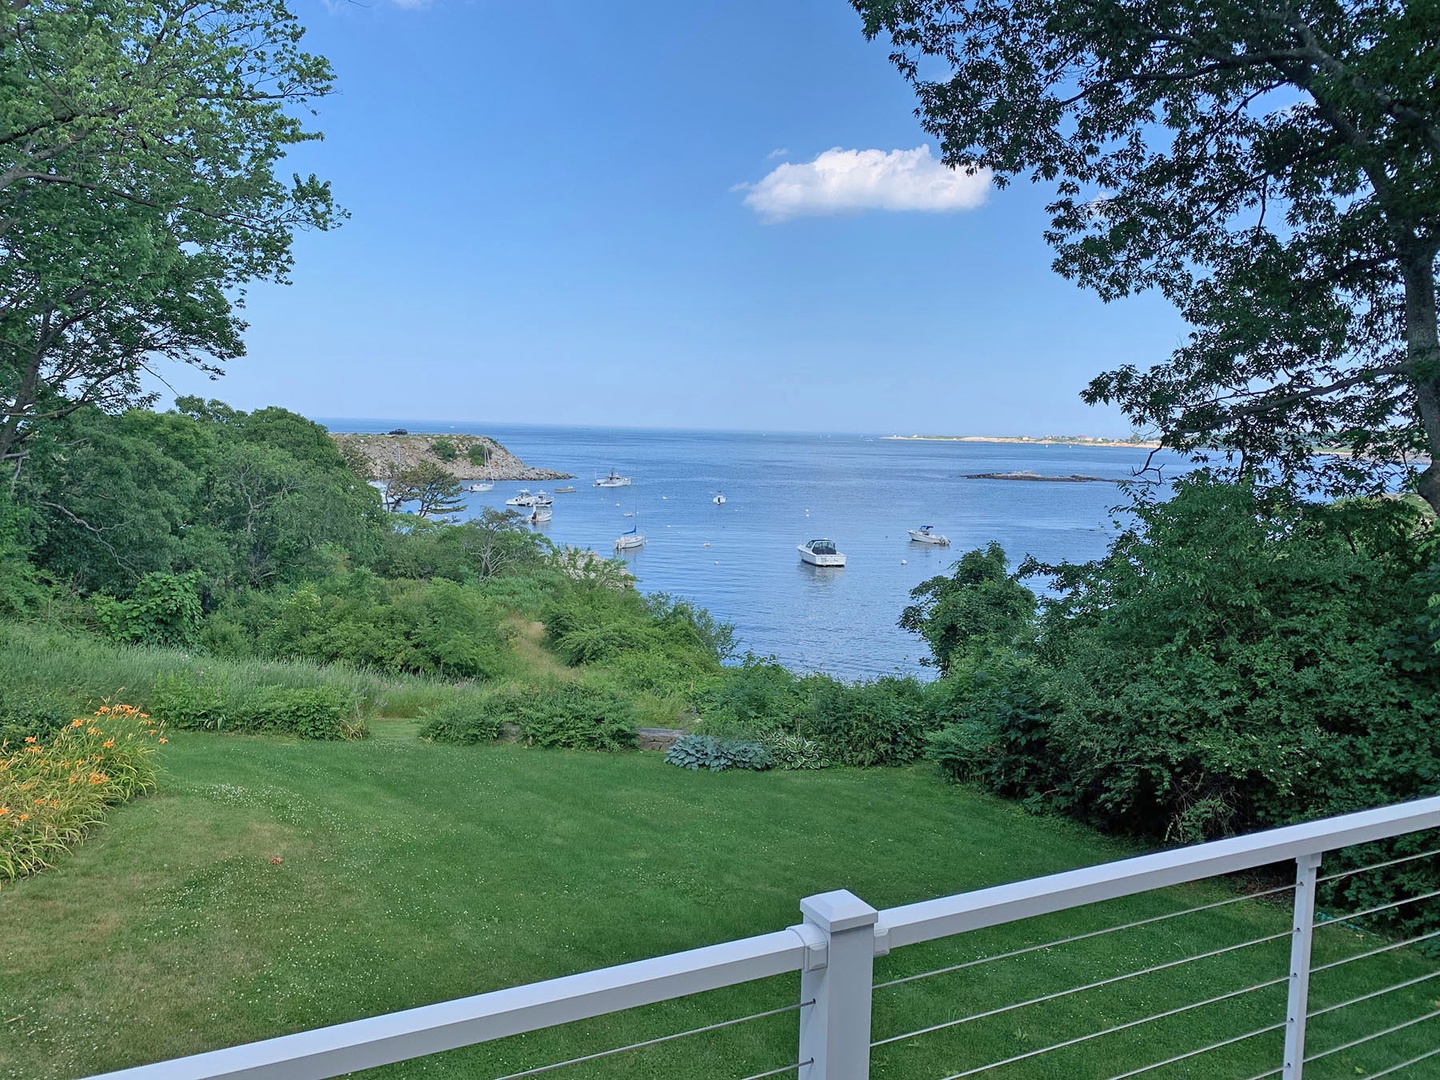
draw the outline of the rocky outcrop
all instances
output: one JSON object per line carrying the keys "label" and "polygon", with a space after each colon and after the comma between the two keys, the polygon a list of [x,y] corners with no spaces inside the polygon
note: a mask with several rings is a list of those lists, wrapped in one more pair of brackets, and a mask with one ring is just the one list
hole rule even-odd
{"label": "rocky outcrop", "polygon": [[1124,479],[1099,477],[1081,474],[1061,475],[1045,475],[1029,471],[1013,471],[997,473],[965,474],[963,478],[1018,481],[1077,483],[1095,482],[1124,483]]}
{"label": "rocky outcrop", "polygon": [[[381,480],[397,466],[403,470],[427,461],[441,465],[462,481],[547,481],[572,478],[573,474],[529,466],[496,441],[485,436],[463,435],[450,433],[393,435],[385,434],[335,433],[330,435],[351,463],[368,469],[370,480]],[[488,455],[483,466],[471,458],[472,448],[483,446]],[[447,443],[456,453],[448,458],[443,451]],[[441,452],[435,450],[438,442]]]}

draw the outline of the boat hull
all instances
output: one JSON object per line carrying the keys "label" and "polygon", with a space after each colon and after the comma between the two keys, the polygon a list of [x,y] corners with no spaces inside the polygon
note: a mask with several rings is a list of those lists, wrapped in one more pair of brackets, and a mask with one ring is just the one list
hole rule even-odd
{"label": "boat hull", "polygon": [[818,554],[801,545],[798,550],[802,561],[809,565],[820,567],[840,568],[846,566],[846,557],[843,553],[829,554]]}
{"label": "boat hull", "polygon": [[614,548],[618,551],[634,550],[643,546],[646,539],[642,536],[635,536],[633,537],[623,537],[614,541]]}
{"label": "boat hull", "polygon": [[950,542],[948,538],[944,536],[936,534],[928,534],[924,533],[919,530],[909,530],[910,539],[915,542],[940,546],[948,546]]}

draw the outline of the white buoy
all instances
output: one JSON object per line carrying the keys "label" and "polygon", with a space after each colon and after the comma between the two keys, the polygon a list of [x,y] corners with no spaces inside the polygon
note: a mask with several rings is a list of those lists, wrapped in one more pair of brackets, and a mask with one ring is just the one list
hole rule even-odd
{"label": "white buoy", "polygon": [[702,546],[706,548],[710,548],[710,544],[709,542],[705,542]]}
{"label": "white buoy", "polygon": [[904,566],[904,565],[908,565],[908,560],[904,559],[901,560],[901,565]]}

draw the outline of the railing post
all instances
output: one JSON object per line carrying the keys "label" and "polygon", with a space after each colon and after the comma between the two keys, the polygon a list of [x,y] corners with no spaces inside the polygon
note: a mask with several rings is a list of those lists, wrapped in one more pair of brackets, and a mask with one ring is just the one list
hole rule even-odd
{"label": "railing post", "polygon": [[825,951],[823,967],[807,964],[801,975],[801,1000],[815,1004],[801,1008],[799,1026],[799,1062],[810,1062],[799,1069],[798,1080],[869,1080],[871,1003],[877,910],[845,889],[804,898],[799,904],[805,920],[804,931],[815,943],[811,950],[818,955],[820,945]]}
{"label": "railing post", "polygon": [[1282,1080],[1302,1080],[1305,1051],[1305,1035],[1318,871],[1322,856],[1320,852],[1296,858],[1296,874],[1292,929],[1292,941]]}

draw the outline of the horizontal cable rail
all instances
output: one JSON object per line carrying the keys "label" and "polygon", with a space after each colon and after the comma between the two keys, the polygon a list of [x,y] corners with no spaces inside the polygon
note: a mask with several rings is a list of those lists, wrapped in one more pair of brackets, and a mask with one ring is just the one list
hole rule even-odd
{"label": "horizontal cable rail", "polygon": [[496,1080],[517,1080],[567,1066],[583,1063],[708,1032],[722,1029],[763,1018],[800,1010],[815,1004],[814,999],[794,1005],[784,1006],[683,1031],[636,1042],[622,1046],[536,1067],[496,1078]]}
{"label": "horizontal cable rail", "polygon": [[1265,1026],[1240,1035],[1221,1040],[1200,1048],[1170,1057],[1166,1059],[1110,1077],[1107,1080],[1124,1080],[1225,1047],[1268,1033],[1277,1031],[1287,1027],[1284,1021]]}
{"label": "horizontal cable rail", "polygon": [[1440,1047],[1431,1050],[1394,1065],[1388,1067],[1379,1071],[1368,1074],[1367,1080],[1378,1080],[1378,1078],[1392,1074],[1427,1059],[1440,1055]]}
{"label": "horizontal cable rail", "polygon": [[1440,929],[1403,940],[1334,961],[1318,965],[1313,965],[1310,970],[1312,975],[1317,972],[1333,969],[1358,961],[1393,951],[1440,937]]}
{"label": "horizontal cable rail", "polygon": [[1282,976],[1200,1001],[1171,1009],[1053,1044],[947,1076],[943,1080],[957,1080],[1058,1050],[1081,1044],[1101,1037],[1235,998],[1259,990],[1289,982],[1289,976]]}
{"label": "horizontal cable rail", "polygon": [[874,989],[882,989],[1020,956],[1077,942],[1165,921],[1238,903],[1294,890],[1293,883],[1265,890],[1113,926],[975,959],[918,974],[910,975],[874,984]]}
{"label": "horizontal cable rail", "polygon": [[1292,931],[1284,931],[1215,950],[1111,977],[974,1014],[900,1035],[893,1036],[870,1043],[872,1048],[885,1045],[970,1022],[999,1015],[1025,1007],[1104,987],[1146,975],[1182,966],[1186,964],[1285,938],[1291,937]]}
{"label": "horizontal cable rail", "polygon": [[1304,1061],[1308,1063],[1328,1057],[1332,1055],[1373,1041],[1380,1038],[1412,1027],[1440,1016],[1440,1009],[1430,1013],[1408,1020],[1385,1029],[1350,1041],[1305,1057]]}
{"label": "horizontal cable rail", "polygon": [[742,1080],[761,1080],[768,1077],[779,1075],[793,1071],[797,1071],[814,1063],[814,1058],[806,1060],[747,1076]]}
{"label": "horizontal cable rail", "polygon": [[1371,864],[1358,868],[1345,870],[1322,876],[1317,879],[1319,883],[1326,883],[1373,870],[1385,868],[1440,855],[1440,848],[1420,854],[1410,855]]}
{"label": "horizontal cable rail", "polygon": [[1440,969],[1417,977],[1322,1008],[1307,1012],[1307,1019],[1336,1012],[1353,1005],[1377,998],[1385,995],[1435,978],[1440,977]]}
{"label": "horizontal cable rail", "polygon": [[1440,896],[1440,890],[1433,891],[1371,907],[1357,912],[1338,915],[1332,918],[1316,920],[1315,925],[1317,929],[1329,926],[1342,925],[1370,915]]}

